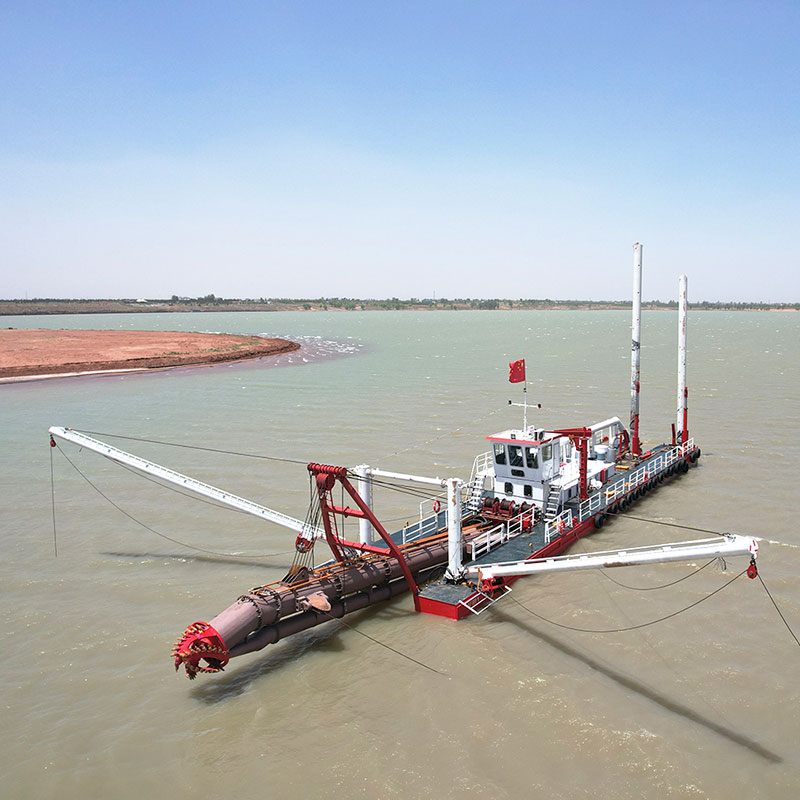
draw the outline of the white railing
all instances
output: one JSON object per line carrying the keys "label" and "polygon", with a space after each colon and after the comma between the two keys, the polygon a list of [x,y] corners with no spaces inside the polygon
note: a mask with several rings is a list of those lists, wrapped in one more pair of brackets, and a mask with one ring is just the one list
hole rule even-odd
{"label": "white railing", "polygon": [[471,552],[471,561],[488,552],[498,545],[507,541],[523,532],[523,519],[532,513],[528,511],[520,514],[506,522],[502,522],[473,538],[470,544]]}
{"label": "white railing", "polygon": [[591,516],[610,502],[607,498],[610,488],[601,492],[596,492],[580,505],[576,515],[578,524],[582,522],[588,517]]}
{"label": "white railing", "polygon": [[[609,485],[592,495],[579,506],[574,518],[574,523],[578,524],[615,502],[619,498],[625,496],[668,468],[694,450],[694,439],[690,438],[686,443],[671,447],[632,472],[618,477]],[[559,530],[557,525],[563,515],[545,526],[545,540],[547,544],[554,538],[573,526],[562,524]]]}
{"label": "white railing", "polygon": [[[444,528],[448,528],[448,513],[445,498],[438,498],[440,502],[440,508],[438,512],[433,511],[433,505],[437,497],[420,502],[420,522],[405,525],[400,531],[402,544],[406,544],[435,534]],[[466,502],[464,502],[461,509],[462,519],[469,513]],[[430,511],[425,510],[430,507]]]}
{"label": "white railing", "polygon": [[448,525],[446,502],[440,501],[441,508],[437,513],[431,509],[427,516],[423,513],[423,505],[427,503],[431,507],[434,500],[427,500],[420,504],[420,518],[419,522],[404,526],[402,530],[401,542],[404,544],[436,534],[442,528]]}
{"label": "white railing", "polygon": [[419,507],[419,519],[421,523],[434,515],[439,513],[446,508],[447,504],[446,496],[443,496],[428,498],[420,502]]}
{"label": "white railing", "polygon": [[470,477],[470,483],[472,483],[478,475],[486,474],[492,471],[493,467],[493,462],[491,452],[487,450],[487,452],[477,455],[474,460]]}
{"label": "white railing", "polygon": [[545,543],[548,544],[563,533],[571,529],[576,524],[576,520],[571,509],[567,509],[552,521],[545,523]]}
{"label": "white railing", "polygon": [[[630,473],[618,477],[612,483],[601,490],[594,493],[580,505],[575,513],[569,508],[553,520],[545,523],[544,528],[546,544],[591,517],[617,500],[633,491],[694,450],[694,439],[689,439],[686,443],[670,448]],[[475,560],[495,547],[522,532],[522,520],[525,515],[521,514],[507,522],[503,522],[474,538],[471,543],[471,560]],[[492,454],[486,453],[476,458],[473,468],[473,477],[477,474],[479,459],[489,459]]]}

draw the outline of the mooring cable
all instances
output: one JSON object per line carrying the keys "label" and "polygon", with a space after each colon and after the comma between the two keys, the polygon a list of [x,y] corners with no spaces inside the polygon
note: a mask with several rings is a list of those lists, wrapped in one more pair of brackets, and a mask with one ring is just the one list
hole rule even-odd
{"label": "mooring cable", "polygon": [[543,621],[547,622],[555,626],[568,630],[587,633],[600,633],[604,634],[624,632],[644,628],[662,622],[678,615],[692,608],[709,599],[732,583],[748,571],[744,569],[724,584],[705,596],[685,607],[660,618],[645,623],[621,628],[609,629],[589,629],[566,625],[547,618],[541,615],[529,608],[518,600],[512,594],[511,599],[519,605],[524,610]]}

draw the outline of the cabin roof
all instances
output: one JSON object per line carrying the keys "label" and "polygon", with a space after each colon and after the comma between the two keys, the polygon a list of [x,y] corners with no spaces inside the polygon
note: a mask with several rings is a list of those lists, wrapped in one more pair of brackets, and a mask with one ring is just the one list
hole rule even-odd
{"label": "cabin roof", "polygon": [[519,444],[527,446],[539,446],[563,437],[558,434],[551,434],[540,440],[535,440],[531,437],[531,433],[516,429],[509,429],[486,437],[488,441],[515,444]]}

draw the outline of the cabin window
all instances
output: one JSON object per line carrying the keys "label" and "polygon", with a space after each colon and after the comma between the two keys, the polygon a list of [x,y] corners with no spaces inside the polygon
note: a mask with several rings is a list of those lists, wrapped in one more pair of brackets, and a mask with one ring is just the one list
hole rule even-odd
{"label": "cabin window", "polygon": [[538,448],[532,447],[526,447],[526,464],[529,469],[538,469]]}
{"label": "cabin window", "polygon": [[506,464],[506,459],[505,446],[500,443],[494,443],[494,456],[496,464]]}
{"label": "cabin window", "polygon": [[505,492],[507,495],[513,494],[513,484],[510,482],[505,482],[504,486]]}
{"label": "cabin window", "polygon": [[553,450],[552,445],[548,444],[542,447],[542,460],[545,462],[552,460]]}
{"label": "cabin window", "polygon": [[517,445],[509,445],[508,450],[509,462],[512,467],[523,467],[522,447]]}
{"label": "cabin window", "polygon": [[523,486],[524,490],[524,496],[527,498],[532,498],[532,486],[528,484],[527,484]]}

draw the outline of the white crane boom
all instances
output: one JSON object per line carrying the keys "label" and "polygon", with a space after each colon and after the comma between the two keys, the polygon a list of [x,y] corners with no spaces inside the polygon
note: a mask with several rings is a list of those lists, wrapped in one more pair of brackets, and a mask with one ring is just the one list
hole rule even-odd
{"label": "white crane boom", "polygon": [[756,539],[730,534],[718,538],[699,540],[592,553],[567,555],[550,558],[467,566],[465,572],[479,575],[481,581],[489,581],[496,578],[517,577],[541,573],[662,563],[725,556],[748,555],[752,558],[757,557],[758,547]]}
{"label": "white crane boom", "polygon": [[51,435],[93,451],[113,461],[132,468],[213,500],[219,503],[303,534],[307,538],[324,538],[324,531],[319,528],[310,529],[300,520],[220,489],[109,445],[101,441],[67,428],[54,426],[48,430]]}

